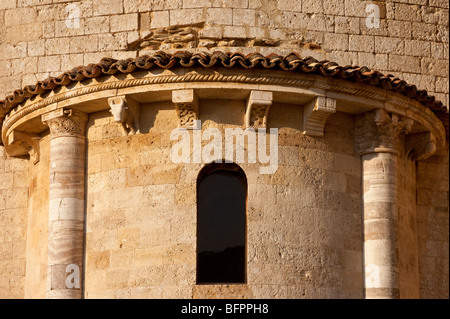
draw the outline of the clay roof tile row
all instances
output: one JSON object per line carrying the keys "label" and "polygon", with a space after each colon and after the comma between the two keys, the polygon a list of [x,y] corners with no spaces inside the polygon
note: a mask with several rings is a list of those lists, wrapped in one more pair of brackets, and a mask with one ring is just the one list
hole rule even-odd
{"label": "clay roof tile row", "polygon": [[258,53],[246,55],[239,53],[226,53],[219,51],[212,53],[191,53],[187,51],[181,51],[170,54],[161,51],[152,55],[148,55],[122,60],[118,60],[110,58],[103,58],[99,63],[76,67],[58,76],[49,78],[15,91],[4,100],[0,100],[0,118],[17,105],[32,97],[54,89],[59,86],[63,86],[86,79],[94,78],[106,75],[123,74],[156,68],[169,69],[179,67],[189,68],[202,66],[206,68],[219,67],[233,68],[238,67],[249,69],[263,68],[268,69],[276,69],[301,73],[317,74],[325,77],[329,77],[364,83],[400,93],[418,101],[433,111],[443,122],[448,133],[448,113],[447,108],[442,102],[437,100],[425,90],[420,90],[416,87],[390,74],[386,75],[377,71],[372,70],[366,67],[352,66],[341,66],[334,62],[326,61],[319,61],[311,57],[302,58],[298,53],[293,52],[286,56],[282,56],[275,54],[264,56]]}

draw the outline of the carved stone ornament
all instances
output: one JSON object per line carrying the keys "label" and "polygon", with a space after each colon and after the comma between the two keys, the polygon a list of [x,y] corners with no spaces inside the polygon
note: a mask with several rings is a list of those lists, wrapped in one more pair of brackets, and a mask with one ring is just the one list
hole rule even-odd
{"label": "carved stone ornament", "polygon": [[412,126],[413,122],[410,118],[401,118],[396,114],[389,114],[385,109],[375,109],[375,110],[367,112],[361,115],[357,116],[355,127],[355,137],[356,141],[355,146],[357,155],[363,155],[368,153],[383,152],[397,153],[398,145],[398,136],[403,133],[408,133]]}
{"label": "carved stone ornament", "polygon": [[309,136],[324,137],[324,132],[325,124],[327,120],[330,115],[336,112],[336,100],[334,99],[322,96],[318,96],[304,106],[303,111],[303,119],[304,117],[303,128],[304,134]]}
{"label": "carved stone ornament", "polygon": [[13,131],[8,137],[8,141],[9,151],[10,155],[17,156],[22,155],[24,149],[30,156],[31,161],[32,159],[33,164],[37,164],[39,162],[40,154],[39,140],[40,138],[38,134],[27,133],[25,132]]}
{"label": "carved stone ornament", "polygon": [[419,132],[421,133],[416,133],[408,135],[406,142],[406,149],[407,155],[410,159],[414,161],[421,160],[425,159],[434,154],[437,148],[436,143],[436,138],[433,133],[429,132]]}
{"label": "carved stone ornament", "polygon": [[52,112],[42,115],[42,122],[48,124],[52,138],[56,137],[69,136],[76,136],[84,138],[85,134],[86,124],[88,117],[85,113],[74,110],[59,109]]}
{"label": "carved stone ornament", "polygon": [[179,124],[179,128],[194,129],[196,128],[196,122],[195,122],[198,118],[198,112],[199,108],[198,103],[198,99],[193,89],[189,89],[187,90],[174,90],[172,93],[172,101],[175,106]]}
{"label": "carved stone ornament", "polygon": [[140,129],[140,123],[139,125],[140,115],[140,108],[139,104],[130,98],[123,96],[117,96],[108,99],[108,103],[111,109],[110,110],[114,118],[115,122],[121,123],[123,130],[126,135],[133,135],[139,133]]}
{"label": "carved stone ornament", "polygon": [[246,128],[251,128],[255,129],[262,128],[266,128],[269,109],[272,104],[273,97],[273,93],[268,91],[251,91],[251,92],[247,100],[247,105],[245,118]]}

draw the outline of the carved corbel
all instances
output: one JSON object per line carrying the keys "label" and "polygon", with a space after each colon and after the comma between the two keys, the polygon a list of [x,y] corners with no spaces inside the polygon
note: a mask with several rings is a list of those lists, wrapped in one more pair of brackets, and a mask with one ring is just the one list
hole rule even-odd
{"label": "carved corbel", "polygon": [[409,134],[406,140],[406,153],[409,158],[414,161],[423,160],[434,154],[437,148],[436,145],[436,138],[433,133],[429,132],[423,132],[417,133]]}
{"label": "carved corbel", "polygon": [[28,133],[24,132],[13,131],[8,135],[8,139],[7,152],[10,156],[21,156],[29,154],[33,164],[37,164],[39,162],[40,154],[40,149],[39,144],[40,136],[37,134]]}
{"label": "carved corbel", "polygon": [[262,128],[266,128],[267,124],[268,113],[273,100],[273,93],[269,91],[251,91],[251,92],[247,100],[246,114],[245,117],[246,129],[251,128],[255,129]]}
{"label": "carved corbel", "polygon": [[310,102],[304,106],[303,111],[303,120],[304,134],[309,136],[324,137],[324,132],[325,124],[327,120],[330,115],[336,112],[336,100],[334,99],[322,96],[318,96]]}
{"label": "carved corbel", "polygon": [[176,111],[178,118],[179,128],[194,129],[196,128],[196,122],[195,122],[198,118],[199,107],[199,103],[198,98],[193,89],[187,89],[185,90],[176,90],[172,91],[172,102],[174,103]]}
{"label": "carved corbel", "polygon": [[140,127],[139,123],[140,119],[140,108],[139,103],[130,98],[126,96],[116,96],[108,99],[108,103],[110,107],[110,111],[114,118],[114,122],[121,123],[123,130],[126,135],[132,135],[136,134],[140,132]]}

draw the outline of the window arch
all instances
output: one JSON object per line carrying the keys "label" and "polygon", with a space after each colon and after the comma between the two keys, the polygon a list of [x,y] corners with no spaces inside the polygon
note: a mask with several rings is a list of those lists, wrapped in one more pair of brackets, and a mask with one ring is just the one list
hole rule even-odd
{"label": "window arch", "polygon": [[246,217],[247,181],[244,171],[237,165],[233,163],[213,163],[206,166],[200,171],[197,181],[197,284],[228,283],[246,283]]}

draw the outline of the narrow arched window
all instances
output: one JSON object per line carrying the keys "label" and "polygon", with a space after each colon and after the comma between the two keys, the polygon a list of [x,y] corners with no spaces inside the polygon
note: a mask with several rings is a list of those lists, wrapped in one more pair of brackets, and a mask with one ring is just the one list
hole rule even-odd
{"label": "narrow arched window", "polygon": [[247,182],[244,171],[237,165],[230,163],[213,163],[204,167],[199,174],[197,181],[197,284],[217,284],[246,283],[246,214]]}

